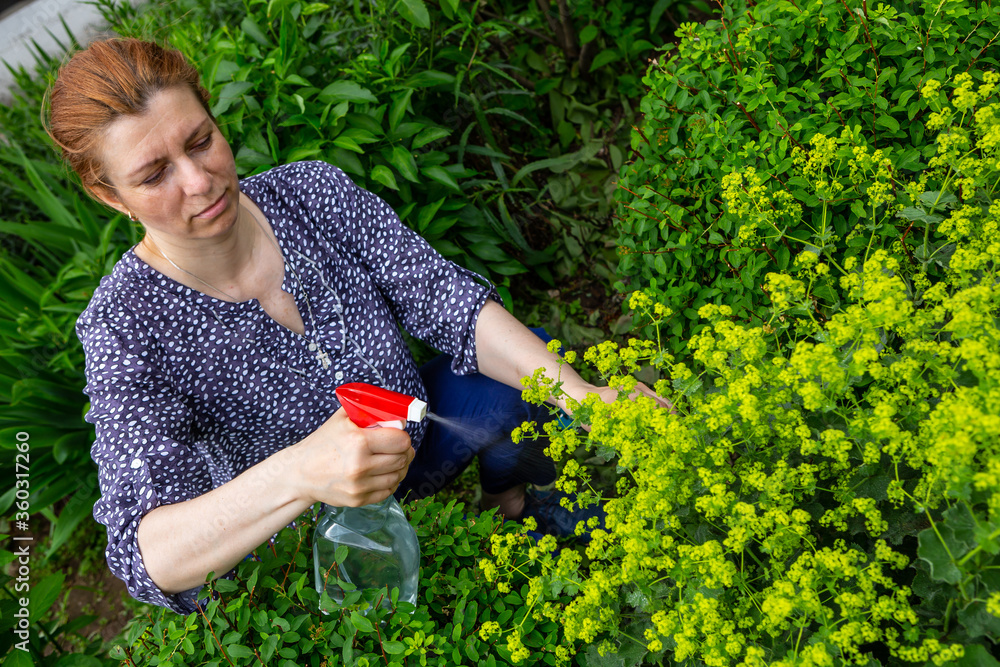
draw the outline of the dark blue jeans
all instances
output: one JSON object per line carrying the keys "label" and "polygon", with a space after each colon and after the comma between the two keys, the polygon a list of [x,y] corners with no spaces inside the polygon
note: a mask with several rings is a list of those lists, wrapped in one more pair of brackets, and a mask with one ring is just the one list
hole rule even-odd
{"label": "dark blue jeans", "polygon": [[[480,481],[484,492],[496,494],[523,483],[543,485],[552,483],[556,477],[554,462],[543,453],[547,441],[526,439],[515,445],[510,438],[511,431],[526,421],[535,421],[539,426],[552,418],[547,407],[528,404],[521,399],[521,392],[480,374],[458,376],[451,372],[451,356],[441,355],[421,367],[420,373],[428,392],[428,410],[445,421],[429,420],[428,429],[405,478],[395,493],[397,499],[413,500],[434,494],[453,480],[478,456],[480,467]],[[551,338],[541,329],[531,330],[547,343]]]}

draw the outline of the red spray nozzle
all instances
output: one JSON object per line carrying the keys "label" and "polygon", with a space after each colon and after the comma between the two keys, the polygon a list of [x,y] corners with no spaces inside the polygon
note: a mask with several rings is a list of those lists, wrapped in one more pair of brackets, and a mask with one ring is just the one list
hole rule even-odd
{"label": "red spray nozzle", "polygon": [[419,399],[397,392],[364,383],[356,382],[342,385],[335,390],[335,394],[353,423],[362,428],[368,428],[378,426],[390,426],[403,429],[406,421],[420,421],[426,416],[427,404]]}

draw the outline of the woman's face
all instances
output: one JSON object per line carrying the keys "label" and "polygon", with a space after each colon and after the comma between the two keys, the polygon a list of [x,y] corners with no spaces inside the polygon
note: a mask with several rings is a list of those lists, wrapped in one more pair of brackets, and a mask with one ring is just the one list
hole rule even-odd
{"label": "woman's face", "polygon": [[107,177],[114,188],[113,192],[97,191],[102,200],[123,213],[131,212],[143,225],[152,238],[182,243],[187,239],[208,238],[228,229],[235,223],[239,205],[239,184],[231,148],[189,87],[179,86],[161,90],[150,99],[146,111],[139,115],[122,117],[112,123],[105,132],[99,155]]}

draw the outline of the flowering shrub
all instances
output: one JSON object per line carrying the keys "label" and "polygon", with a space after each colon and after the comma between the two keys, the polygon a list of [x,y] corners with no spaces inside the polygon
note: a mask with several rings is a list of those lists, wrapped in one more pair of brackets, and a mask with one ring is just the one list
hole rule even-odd
{"label": "flowering shrub", "polygon": [[[619,272],[630,290],[649,287],[657,298],[675,305],[675,313],[664,325],[670,351],[679,352],[682,341],[704,324],[697,312],[705,303],[727,303],[738,317],[767,319],[769,304],[760,289],[768,272],[789,270],[793,257],[809,246],[831,256],[870,242],[875,250],[906,232],[894,216],[873,216],[895,179],[924,170],[931,154],[925,133],[933,128],[938,110],[919,92],[931,80],[943,81],[967,71],[982,85],[984,72],[998,67],[1000,15],[995,6],[963,0],[893,0],[878,3],[861,0],[807,0],[803,2],[722,2],[718,20],[680,25],[678,47],[660,67],[652,67],[644,80],[651,90],[640,105],[645,121],[633,135],[634,162],[623,169],[620,183]],[[827,300],[833,297],[821,284],[812,293]],[[959,95],[955,104],[972,103]]]}
{"label": "flowering shrub", "polygon": [[[575,425],[589,425],[589,432],[547,424],[544,435],[524,427],[520,437],[548,437],[548,453],[564,462],[558,486],[579,493],[580,504],[604,502],[607,516],[583,554],[542,542],[529,551],[494,549],[497,565],[486,574],[500,582],[517,577],[524,559],[542,570],[529,581],[527,601],[536,620],[561,622],[571,648],[594,644],[603,656],[614,652],[627,664],[765,665],[995,664],[1000,632],[1000,290],[1000,97],[996,72],[968,72],[946,82],[926,80],[922,93],[929,108],[927,167],[905,179],[852,128],[816,136],[789,157],[806,195],[793,202],[781,200],[782,183],[760,180],[749,170],[725,184],[725,206],[755,235],[780,235],[781,224],[814,226],[818,235],[835,225],[829,201],[852,189],[864,211],[843,244],[798,244],[785,272],[766,274],[767,314],[759,325],[739,320],[730,305],[703,305],[697,314],[705,326],[688,341],[688,357],[673,357],[659,338],[593,347],[583,357],[620,393],[613,405],[592,396],[574,407]],[[654,389],[675,402],[675,412],[659,409],[648,398],[629,399],[637,371],[648,363],[662,374]],[[648,291],[633,294],[629,305],[658,332],[673,312]],[[592,482],[595,470],[574,455],[581,449],[617,465],[617,485],[608,498]],[[525,393],[535,401],[560,391],[557,385],[536,374]]]}

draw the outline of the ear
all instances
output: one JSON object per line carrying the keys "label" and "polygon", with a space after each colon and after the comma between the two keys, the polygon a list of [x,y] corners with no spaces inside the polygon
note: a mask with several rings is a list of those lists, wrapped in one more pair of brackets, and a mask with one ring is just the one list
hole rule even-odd
{"label": "ear", "polygon": [[89,188],[90,194],[97,200],[127,216],[130,210],[122,203],[113,189],[103,184],[95,184]]}

